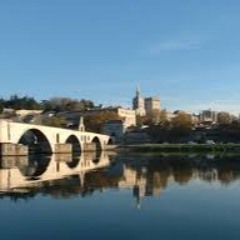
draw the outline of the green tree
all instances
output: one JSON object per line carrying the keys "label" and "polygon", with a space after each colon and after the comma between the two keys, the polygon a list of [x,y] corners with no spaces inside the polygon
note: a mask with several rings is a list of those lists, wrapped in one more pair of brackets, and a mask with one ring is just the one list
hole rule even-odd
{"label": "green tree", "polygon": [[106,122],[109,120],[121,120],[121,117],[118,116],[118,114],[112,111],[106,110],[107,111],[102,111],[94,113],[90,114],[92,115],[85,116],[84,120],[85,126],[87,131],[97,132],[100,133],[105,122]]}
{"label": "green tree", "polygon": [[145,125],[155,125],[159,123],[160,119],[160,111],[158,110],[153,110],[152,112],[146,115],[144,122]]}
{"label": "green tree", "polygon": [[169,129],[170,123],[169,119],[168,121],[167,113],[166,109],[164,109],[160,111],[159,116],[159,125],[164,129]]}
{"label": "green tree", "polygon": [[0,101],[0,115],[2,113],[4,108],[2,103]]}
{"label": "green tree", "polygon": [[28,110],[38,110],[42,109],[42,104],[38,102],[38,101],[31,97],[26,96],[22,97],[20,97],[17,95],[12,95],[9,100],[2,100],[2,104],[7,108],[11,108],[15,110],[25,109]]}
{"label": "green tree", "polygon": [[141,126],[145,124],[146,120],[146,117],[144,116],[136,115],[136,124],[137,126]]}
{"label": "green tree", "polygon": [[80,100],[63,97],[55,97],[48,100],[45,100],[43,104],[44,104],[44,110],[47,111],[51,110],[59,112],[60,111],[84,111],[95,108],[94,107],[94,103],[92,101],[83,99]]}
{"label": "green tree", "polygon": [[41,123],[43,125],[55,127],[64,127],[66,124],[66,122],[64,118],[63,117],[53,116],[42,120]]}
{"label": "green tree", "polygon": [[177,136],[184,136],[190,133],[192,126],[192,122],[191,117],[190,115],[183,112],[179,112],[176,116],[176,117],[173,118],[172,123],[172,133],[176,135]]}
{"label": "green tree", "polygon": [[217,121],[219,125],[229,125],[231,122],[231,117],[229,113],[227,112],[219,112],[217,116]]}

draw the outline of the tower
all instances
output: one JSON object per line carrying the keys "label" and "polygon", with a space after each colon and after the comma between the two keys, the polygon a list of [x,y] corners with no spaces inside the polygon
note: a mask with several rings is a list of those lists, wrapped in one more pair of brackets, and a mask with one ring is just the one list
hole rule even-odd
{"label": "tower", "polygon": [[145,98],[145,108],[146,114],[150,114],[154,111],[160,111],[160,101],[159,97],[155,96],[156,97],[151,97]]}
{"label": "tower", "polygon": [[138,85],[136,88],[136,94],[134,98],[133,99],[133,110],[137,111],[136,112],[136,115],[144,116],[145,114],[145,106],[144,97],[142,97],[140,93],[140,89]]}
{"label": "tower", "polygon": [[79,128],[78,126],[79,131],[85,131],[85,129],[84,120],[82,116],[80,118],[79,124]]}

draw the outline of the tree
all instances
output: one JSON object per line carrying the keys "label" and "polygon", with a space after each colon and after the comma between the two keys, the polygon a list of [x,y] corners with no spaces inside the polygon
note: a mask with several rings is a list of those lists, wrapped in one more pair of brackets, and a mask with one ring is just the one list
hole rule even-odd
{"label": "tree", "polygon": [[159,123],[160,115],[160,111],[158,110],[152,110],[151,113],[147,114],[146,118],[145,116],[144,124],[147,125],[155,125]]}
{"label": "tree", "polygon": [[146,120],[146,117],[144,116],[136,115],[136,124],[137,126],[141,126],[145,124]]}
{"label": "tree", "polygon": [[55,97],[48,100],[44,101],[44,109],[45,111],[49,111],[51,110],[59,112],[62,111],[85,111],[94,108],[94,104],[92,101],[83,99],[80,100],[63,97]]}
{"label": "tree", "polygon": [[165,109],[160,111],[156,109],[157,110],[154,110],[150,113],[145,116],[137,116],[137,125],[160,125],[162,127],[168,126],[169,124],[169,122],[167,118],[167,111]]}
{"label": "tree", "polygon": [[219,112],[217,116],[217,120],[218,124],[223,126],[224,125],[229,125],[231,122],[231,117],[229,113],[227,112]]}
{"label": "tree", "polygon": [[191,117],[190,115],[183,112],[179,112],[176,117],[173,118],[172,123],[172,133],[176,135],[177,136],[184,136],[190,133],[192,125]]}
{"label": "tree", "polygon": [[170,123],[167,116],[167,112],[166,109],[164,109],[160,111],[159,116],[159,125],[164,129],[168,129],[170,125]]}
{"label": "tree", "polygon": [[29,110],[38,110],[42,109],[42,104],[35,100],[34,98],[26,96],[22,97],[20,97],[17,95],[12,95],[9,100],[2,100],[2,103],[5,108],[10,108],[16,110],[24,109]]}
{"label": "tree", "polygon": [[85,126],[87,131],[97,132],[100,133],[105,122],[106,122],[109,120],[121,120],[121,117],[116,113],[112,111],[107,110],[105,111],[101,111],[96,113],[90,114],[92,115],[85,116],[84,120]]}
{"label": "tree", "polygon": [[55,127],[64,127],[66,124],[65,119],[63,117],[53,116],[42,120],[41,123],[43,125]]}
{"label": "tree", "polygon": [[2,103],[0,101],[0,115],[2,113],[4,108]]}

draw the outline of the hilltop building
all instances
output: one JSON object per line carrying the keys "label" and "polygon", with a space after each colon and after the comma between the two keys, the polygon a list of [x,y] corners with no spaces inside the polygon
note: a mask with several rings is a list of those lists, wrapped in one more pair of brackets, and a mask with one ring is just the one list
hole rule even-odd
{"label": "hilltop building", "polygon": [[136,115],[134,110],[133,112],[133,110],[120,107],[116,107],[111,109],[113,110],[111,111],[115,111],[122,119],[123,117],[124,124],[126,127],[135,126],[136,124]]}
{"label": "hilltop building", "polygon": [[137,115],[141,116],[145,116],[146,115],[145,108],[145,100],[143,96],[141,96],[139,87],[137,87],[136,91],[136,95],[133,99],[133,110],[135,110],[136,114]]}
{"label": "hilltop building", "polygon": [[149,97],[145,98],[141,95],[139,87],[137,87],[136,92],[136,94],[134,98],[133,99],[133,110],[135,110],[136,115],[140,116],[144,116],[150,114],[154,111],[160,111],[160,101],[159,97],[155,96],[156,97]]}
{"label": "hilltop building", "polygon": [[146,115],[150,114],[155,110],[159,111],[160,109],[160,101],[159,97],[147,97],[149,98],[145,98],[145,109]]}
{"label": "hilltop building", "polygon": [[120,120],[110,120],[106,122],[105,123],[102,131],[103,133],[111,136],[114,143],[119,143],[123,141],[124,137],[126,131],[129,127],[136,126],[136,114],[134,110],[132,110],[120,107],[111,107],[104,110],[116,112],[115,113],[122,119]]}

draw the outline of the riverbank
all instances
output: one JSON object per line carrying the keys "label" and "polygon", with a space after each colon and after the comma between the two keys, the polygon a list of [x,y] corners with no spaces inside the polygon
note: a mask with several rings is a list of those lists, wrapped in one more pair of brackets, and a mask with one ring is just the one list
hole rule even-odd
{"label": "riverbank", "polygon": [[227,144],[148,144],[128,145],[121,145],[116,148],[117,150],[122,151],[146,152],[240,152],[240,144],[235,144],[229,143]]}

